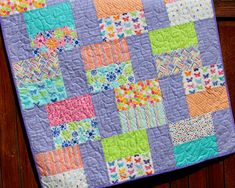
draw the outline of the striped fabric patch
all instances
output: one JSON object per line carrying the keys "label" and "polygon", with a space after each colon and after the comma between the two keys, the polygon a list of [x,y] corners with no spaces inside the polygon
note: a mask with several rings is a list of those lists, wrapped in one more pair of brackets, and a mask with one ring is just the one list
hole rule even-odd
{"label": "striped fabric patch", "polygon": [[83,164],[82,160],[79,146],[77,145],[78,146],[64,148],[64,149],[55,150],[43,153],[40,153],[35,155],[36,163],[37,165],[41,176],[48,176],[53,175],[64,172],[69,170],[73,170],[83,168]]}
{"label": "striped fabric patch", "polygon": [[163,103],[161,102],[157,102],[159,103],[148,103],[147,105],[143,106],[138,106],[135,108],[129,108],[128,110],[120,111],[119,114],[120,119],[123,132],[127,132],[135,130],[142,129],[150,128],[166,124],[166,118]]}
{"label": "striped fabric patch", "polygon": [[130,56],[127,43],[125,39],[121,39],[123,40],[116,40],[111,42],[107,42],[95,44],[87,46],[81,48],[81,52],[85,67],[86,70],[89,70],[104,66],[106,66],[115,63],[119,63],[127,61],[131,59]]}

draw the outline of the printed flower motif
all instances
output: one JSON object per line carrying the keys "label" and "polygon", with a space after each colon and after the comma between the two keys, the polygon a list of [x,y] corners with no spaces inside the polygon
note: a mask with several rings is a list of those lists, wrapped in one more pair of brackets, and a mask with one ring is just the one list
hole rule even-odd
{"label": "printed flower motif", "polygon": [[115,73],[119,75],[122,74],[122,69],[119,67],[115,69]]}
{"label": "printed flower motif", "polygon": [[96,128],[98,123],[97,122],[94,118],[91,122],[92,127],[95,128]]}
{"label": "printed flower motif", "polygon": [[66,125],[63,124],[59,126],[61,130],[66,130],[66,128],[67,130]]}
{"label": "printed flower motif", "polygon": [[90,141],[96,140],[100,138],[99,131],[97,125],[98,124],[96,119],[94,118],[88,118],[90,119],[85,119],[80,121],[76,121],[54,127],[51,128],[53,138],[56,148],[60,148],[67,147],[72,145],[72,146]]}
{"label": "printed flower motif", "polygon": [[109,72],[106,77],[109,82],[112,82],[116,80],[116,74],[113,72]]}
{"label": "printed flower motif", "polygon": [[71,33],[71,29],[68,27],[63,27],[62,29],[65,36],[69,36]]}
{"label": "printed flower motif", "polygon": [[55,38],[51,38],[46,41],[46,45],[49,49],[53,50],[57,48],[57,40]]}
{"label": "printed flower motif", "polygon": [[46,40],[47,39],[48,39],[52,37],[52,32],[50,31],[46,31],[44,35]]}
{"label": "printed flower motif", "polygon": [[62,147],[65,148],[63,147],[67,147],[71,146],[71,142],[67,140],[66,140],[62,142]]}
{"label": "printed flower motif", "polygon": [[95,137],[95,132],[92,128],[92,130],[90,130],[86,132],[88,139],[94,139]]}
{"label": "printed flower motif", "polygon": [[12,0],[1,0],[0,5],[0,16],[5,16],[19,12],[23,12],[37,8],[41,8],[45,6],[45,0]]}
{"label": "printed flower motif", "polygon": [[78,135],[78,134],[75,130],[73,133],[72,131],[72,135],[73,137],[77,137]]}
{"label": "printed flower motif", "polygon": [[71,144],[71,145],[75,146],[74,145],[80,144],[79,143],[78,139],[72,139]]}
{"label": "printed flower motif", "polygon": [[37,56],[41,53],[40,52],[39,48],[35,48],[33,51],[33,53],[36,57]]}
{"label": "printed flower motif", "polygon": [[53,137],[58,137],[60,134],[60,129],[56,127],[53,127],[52,131]]}
{"label": "printed flower motif", "polygon": [[101,88],[103,90],[110,90],[111,88],[109,84],[103,84]]}
{"label": "printed flower motif", "polygon": [[44,34],[38,34],[36,37],[34,42],[35,42],[36,47],[40,48],[41,47],[44,45],[45,45],[45,41],[46,41],[43,35]]}
{"label": "printed flower motif", "polygon": [[132,76],[128,77],[129,82],[134,82],[134,78],[135,77]]}
{"label": "printed flower motif", "polygon": [[97,73],[97,70],[93,69],[95,70],[91,70],[92,77],[93,75],[94,77]]}
{"label": "printed flower motif", "polygon": [[63,30],[59,29],[56,29],[54,32],[54,37],[58,40],[60,40],[64,38],[64,34]]}
{"label": "printed flower motif", "polygon": [[65,45],[65,41],[63,40],[58,40],[57,42],[57,46],[62,47],[66,46]]}
{"label": "printed flower motif", "polygon": [[73,43],[74,47],[78,46],[79,44],[79,43],[78,39],[73,39]]}
{"label": "printed flower motif", "polygon": [[[62,51],[71,49],[71,48],[79,46],[79,42],[77,38],[77,33],[75,29],[72,29],[68,27],[62,27],[64,28],[59,28],[55,30],[47,31],[40,33],[37,34],[35,38],[31,43],[31,45],[33,48],[37,48],[39,53],[43,53],[47,52],[51,53],[56,52],[62,52]],[[36,55],[38,55],[38,53],[33,53]]]}

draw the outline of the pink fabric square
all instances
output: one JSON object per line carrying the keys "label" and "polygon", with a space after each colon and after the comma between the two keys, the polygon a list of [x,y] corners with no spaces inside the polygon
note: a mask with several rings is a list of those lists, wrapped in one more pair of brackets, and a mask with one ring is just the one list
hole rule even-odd
{"label": "pink fabric square", "polygon": [[46,110],[48,114],[48,116],[49,122],[51,126],[59,125],[65,123],[82,120],[83,119],[90,118],[95,116],[94,108],[92,103],[92,99],[90,95],[84,95],[86,96],[81,96],[68,99],[49,104],[46,106]]}

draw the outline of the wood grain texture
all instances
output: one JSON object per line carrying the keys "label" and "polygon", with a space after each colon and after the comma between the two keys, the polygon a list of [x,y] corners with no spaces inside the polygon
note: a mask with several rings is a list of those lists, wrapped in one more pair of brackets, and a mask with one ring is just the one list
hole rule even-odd
{"label": "wood grain texture", "polygon": [[[37,177],[35,166],[33,162],[32,155],[29,149],[29,146],[26,134],[24,129],[14,88],[10,73],[10,69],[8,63],[6,54],[3,43],[2,34],[0,40],[0,123],[0,188],[35,188],[39,187],[39,181]],[[189,188],[224,188],[235,188],[235,154],[217,159],[187,168],[164,174],[135,181],[116,187],[125,188]],[[235,113],[235,29],[235,21],[228,21],[221,19],[219,21],[219,30],[221,41],[223,56],[229,89],[233,110]]]}
{"label": "wood grain texture", "polygon": [[235,1],[233,0],[215,0],[215,4],[216,16],[219,17],[235,17]]}

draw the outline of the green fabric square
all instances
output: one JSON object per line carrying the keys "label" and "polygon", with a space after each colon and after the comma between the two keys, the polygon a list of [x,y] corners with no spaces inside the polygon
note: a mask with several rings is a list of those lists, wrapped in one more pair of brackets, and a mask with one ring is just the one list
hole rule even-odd
{"label": "green fabric square", "polygon": [[160,54],[165,52],[169,52],[180,48],[184,48],[197,45],[198,43],[197,35],[195,30],[194,23],[188,23],[186,24],[164,28],[158,30],[154,30],[149,32],[149,38],[151,43],[152,51],[153,55]]}
{"label": "green fabric square", "polygon": [[115,136],[108,138],[106,138],[102,140],[102,144],[106,161],[107,162],[108,162],[122,158],[129,156],[132,156],[136,154],[144,154],[150,152],[150,150],[146,130],[138,130],[140,131],[135,131]]}

